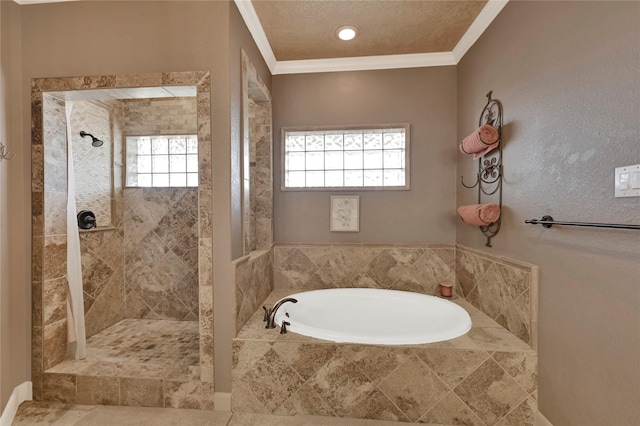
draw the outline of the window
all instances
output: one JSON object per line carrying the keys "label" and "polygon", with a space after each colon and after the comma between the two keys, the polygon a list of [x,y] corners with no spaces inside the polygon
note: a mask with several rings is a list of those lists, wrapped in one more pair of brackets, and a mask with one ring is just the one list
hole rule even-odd
{"label": "window", "polygon": [[156,136],[126,136],[127,173],[126,182],[127,186],[144,187],[198,187],[198,156],[197,147],[198,143],[196,135],[158,135]]}
{"label": "window", "polygon": [[319,189],[391,189],[409,189],[408,157],[409,149],[409,124],[378,127],[352,127],[339,129],[335,128],[318,130],[283,128],[282,135],[283,169],[282,190]]}

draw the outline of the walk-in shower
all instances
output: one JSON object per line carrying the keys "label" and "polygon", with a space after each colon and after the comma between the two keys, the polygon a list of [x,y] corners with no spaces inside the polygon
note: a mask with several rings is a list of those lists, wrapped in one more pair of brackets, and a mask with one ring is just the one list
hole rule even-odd
{"label": "walk-in shower", "polygon": [[[126,135],[143,136],[182,134],[196,134],[196,143],[210,143],[208,106],[209,76],[205,71],[170,74],[145,74],[143,81],[139,76],[119,76],[108,84],[84,84],[92,78],[78,79],[35,79],[33,92],[34,148],[40,155],[34,154],[33,243],[34,282],[33,287],[33,398],[84,404],[167,406],[179,408],[206,408],[210,402],[198,391],[195,397],[184,389],[206,383],[213,387],[212,289],[210,280],[200,275],[198,264],[212,264],[210,220],[201,218],[207,211],[198,209],[199,202],[211,206],[210,191],[183,187],[161,188],[125,187],[125,175],[131,171],[124,151]],[[69,321],[66,314],[68,234],[66,209],[67,189],[73,179],[78,189],[78,202],[72,224],[77,228],[76,211],[92,210],[98,225],[80,231],[82,283],[87,342],[86,355],[81,359],[69,359],[66,352]],[[198,167],[211,164],[210,149],[194,156]],[[211,186],[211,168],[207,165],[205,174],[195,181],[206,188]],[[142,401],[129,398],[131,389],[149,388]],[[176,102],[180,105],[164,116],[166,120],[155,120],[151,110],[171,111]],[[74,163],[76,180],[67,170],[67,163]],[[73,390],[59,385],[71,379]],[[150,78],[159,86],[140,85]],[[64,113],[72,103],[73,107],[69,118]],[[74,153],[68,161],[65,150]],[[73,130],[66,134],[66,123]]]}

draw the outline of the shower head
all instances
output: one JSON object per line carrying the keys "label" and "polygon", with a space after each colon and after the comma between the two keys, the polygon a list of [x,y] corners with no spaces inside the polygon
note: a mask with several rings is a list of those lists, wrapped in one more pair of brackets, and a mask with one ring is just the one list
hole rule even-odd
{"label": "shower head", "polygon": [[84,131],[80,131],[80,136],[83,137],[83,138],[88,136],[92,138],[92,146],[97,147],[98,147],[102,146],[104,142],[103,141]]}

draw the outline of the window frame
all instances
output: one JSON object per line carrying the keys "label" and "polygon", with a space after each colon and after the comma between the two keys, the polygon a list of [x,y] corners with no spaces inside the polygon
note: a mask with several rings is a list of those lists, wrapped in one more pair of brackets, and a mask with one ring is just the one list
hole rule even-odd
{"label": "window frame", "polygon": [[[280,169],[281,183],[280,188],[282,192],[303,192],[332,191],[336,192],[353,191],[406,191],[410,190],[410,153],[411,149],[410,136],[410,123],[395,123],[391,124],[357,125],[309,126],[283,127],[281,129],[280,152]],[[379,130],[384,130],[386,129],[404,129],[405,134],[404,161],[405,184],[402,186],[352,186],[328,187],[324,186],[320,187],[286,187],[286,134],[296,132],[330,132],[334,131],[341,132]]]}

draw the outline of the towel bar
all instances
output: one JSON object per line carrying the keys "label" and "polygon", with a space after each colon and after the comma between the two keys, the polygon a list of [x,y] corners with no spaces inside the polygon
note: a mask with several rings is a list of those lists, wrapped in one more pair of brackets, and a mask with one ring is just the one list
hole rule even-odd
{"label": "towel bar", "polygon": [[530,224],[540,224],[546,228],[550,228],[554,225],[575,226],[589,227],[606,228],[629,229],[640,229],[640,225],[626,224],[597,223],[577,222],[554,221],[552,216],[544,215],[541,220],[533,219],[525,220],[525,223]]}

